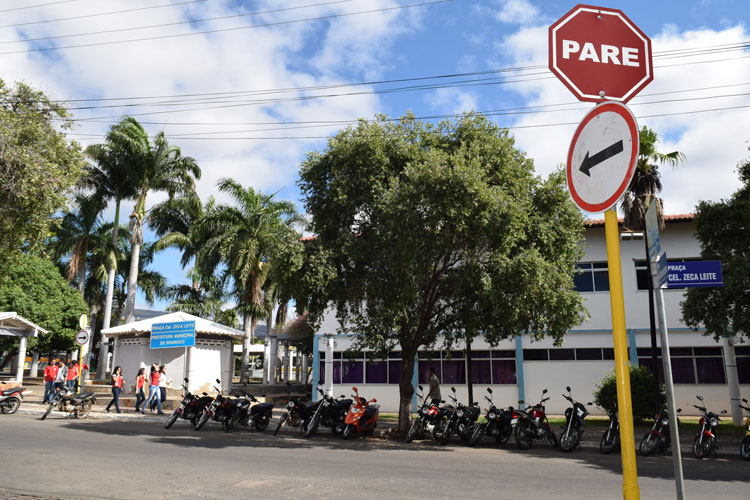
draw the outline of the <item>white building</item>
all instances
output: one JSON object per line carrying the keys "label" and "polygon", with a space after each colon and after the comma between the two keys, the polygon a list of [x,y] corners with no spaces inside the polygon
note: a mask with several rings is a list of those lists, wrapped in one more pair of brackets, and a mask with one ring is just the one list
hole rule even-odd
{"label": "white building", "polygon": [[[552,414],[561,414],[568,405],[561,395],[567,385],[572,388],[574,398],[583,402],[591,401],[598,382],[614,370],[614,358],[604,221],[588,221],[585,233],[585,256],[579,265],[583,272],[576,279],[576,286],[583,296],[591,318],[570,331],[559,348],[554,347],[551,340],[533,342],[527,337],[518,336],[491,347],[479,337],[472,342],[472,366],[474,399],[479,400],[487,387],[493,387],[495,403],[499,406],[515,405],[520,398],[532,404],[538,401],[543,388],[549,389],[551,397],[546,409]],[[694,414],[693,406],[697,394],[703,395],[708,408],[717,411],[731,408],[724,357],[724,349],[731,349],[727,338],[718,344],[711,336],[689,330],[681,319],[680,303],[684,296],[684,289],[664,290],[677,405],[683,407],[683,414]],[[350,361],[343,353],[353,345],[353,337],[336,334],[339,326],[332,311],[326,317],[315,339],[313,359],[313,384],[320,382],[335,394],[349,394],[355,384],[364,397],[376,397],[385,412],[398,411],[398,374],[401,354],[395,349],[387,359],[372,359],[367,352],[358,352],[356,361]],[[640,234],[621,233],[622,271],[630,358],[632,363],[650,364],[650,333],[644,243]],[[441,382],[443,399],[454,385],[462,402],[468,401],[464,345],[458,345],[450,352],[419,352],[413,385],[426,382],[428,367],[434,367]],[[699,259],[700,245],[695,238],[693,215],[668,215],[660,243],[671,261]],[[734,345],[742,397],[750,397],[750,344]],[[326,367],[332,379],[326,381]]]}

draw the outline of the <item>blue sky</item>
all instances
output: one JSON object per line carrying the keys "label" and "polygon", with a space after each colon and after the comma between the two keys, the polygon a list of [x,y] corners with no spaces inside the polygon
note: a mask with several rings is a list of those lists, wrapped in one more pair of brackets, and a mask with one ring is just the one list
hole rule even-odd
{"label": "blue sky", "polygon": [[[16,0],[0,5],[0,77],[8,82],[22,80],[79,109],[73,111],[79,122],[71,137],[86,145],[100,141],[109,126],[126,113],[135,113],[152,132],[164,128],[171,141],[199,160],[204,173],[198,189],[203,199],[216,194],[216,180],[230,176],[245,184],[298,202],[297,169],[306,152],[324,147],[326,138],[342,125],[309,127],[309,121],[344,121],[384,113],[395,117],[411,110],[419,117],[470,111],[506,110],[492,118],[512,131],[518,146],[534,159],[539,175],[546,175],[563,162],[575,125],[555,125],[578,122],[591,104],[579,103],[547,69],[547,27],[574,6],[576,2],[520,0],[465,0],[396,9],[428,0],[274,0],[252,1],[202,0],[74,0],[26,9],[44,2],[38,0]],[[750,131],[750,34],[747,27],[750,11],[746,0],[671,0],[667,1],[612,1],[600,5],[622,9],[653,41],[655,81],[629,103],[640,123],[654,128],[663,138],[662,151],[683,150],[688,161],[677,170],[663,169],[665,210],[669,213],[690,212],[699,200],[719,200],[739,187],[733,167],[746,156]],[[147,99],[143,97],[264,90],[295,89],[272,95],[284,101],[248,103],[252,95],[201,96],[188,103],[183,96]],[[160,253],[153,265],[173,282],[185,281],[176,251]],[[341,84],[458,74],[473,73],[461,77],[345,87]],[[507,75],[514,83],[498,83],[498,74],[475,73],[514,67],[528,68]],[[372,93],[417,84],[453,84],[442,88]],[[29,49],[89,44],[85,47],[33,52]],[[86,99],[136,97],[125,101],[90,101]],[[205,21],[200,20],[263,11],[259,14]],[[332,89],[299,90],[322,85],[340,85]],[[110,42],[154,37],[162,38],[126,43]],[[506,112],[510,108],[530,108],[524,114]],[[271,23],[275,26],[247,28],[252,25]],[[158,195],[150,197],[151,204],[163,198]],[[326,20],[302,21],[325,16]]]}

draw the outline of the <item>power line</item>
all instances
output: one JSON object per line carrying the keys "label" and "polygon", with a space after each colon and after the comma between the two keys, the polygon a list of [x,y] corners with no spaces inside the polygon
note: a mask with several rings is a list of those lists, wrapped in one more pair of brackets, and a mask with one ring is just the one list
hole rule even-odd
{"label": "power line", "polygon": [[29,38],[21,40],[16,40],[0,41],[0,44],[6,44],[32,42],[60,39],[75,37],[134,31],[180,25],[191,24],[251,16],[266,14],[277,13],[315,7],[351,2],[356,0],[333,0],[328,2],[284,8],[262,11],[242,13],[238,14],[208,18],[167,23],[136,27],[115,29],[92,32],[62,35],[34,38]]}
{"label": "power line", "polygon": [[8,12],[21,10],[25,10],[39,7],[43,7],[60,4],[69,3],[75,2],[80,0],[60,0],[52,2],[49,3],[32,5],[23,7],[18,7],[7,9],[0,10],[0,13],[4,12]]}
{"label": "power line", "polygon": [[5,25],[0,26],[0,28],[5,28],[31,25],[81,19],[105,16],[133,12],[170,7],[203,2],[208,0],[191,0],[165,4],[154,6],[149,6],[137,8],[93,14],[81,15],[63,18],[34,21]]}
{"label": "power line", "polygon": [[317,21],[381,12],[400,10],[417,7],[428,6],[453,2],[454,0],[434,0],[425,2],[349,13],[334,14],[323,16],[294,20],[282,21],[237,27],[208,30],[168,35],[164,35],[122,40],[109,41],[53,47],[44,47],[13,51],[0,52],[0,55],[48,51],[97,46],[138,42],[171,38],[186,37],[205,34],[210,34],[243,30],[258,28]]}

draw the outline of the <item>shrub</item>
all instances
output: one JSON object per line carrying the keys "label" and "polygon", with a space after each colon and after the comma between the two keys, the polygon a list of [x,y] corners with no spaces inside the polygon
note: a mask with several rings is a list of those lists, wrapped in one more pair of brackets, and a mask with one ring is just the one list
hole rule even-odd
{"label": "shrub", "polygon": [[[654,380],[652,372],[646,366],[630,366],[630,380],[633,415],[636,421],[652,418],[655,412],[653,392]],[[598,386],[595,395],[595,404],[608,411],[612,411],[615,408],[617,401],[616,378],[613,372],[604,378]],[[663,406],[666,400],[663,387],[664,386],[660,386],[660,405]]]}

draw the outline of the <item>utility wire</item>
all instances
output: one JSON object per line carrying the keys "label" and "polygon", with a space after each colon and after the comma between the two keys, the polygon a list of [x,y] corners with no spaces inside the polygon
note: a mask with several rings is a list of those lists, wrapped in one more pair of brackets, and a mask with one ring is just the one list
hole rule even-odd
{"label": "utility wire", "polygon": [[400,10],[417,7],[428,6],[453,2],[454,0],[435,0],[426,2],[355,12],[337,14],[293,20],[282,21],[228,28],[217,29],[167,35],[163,35],[122,40],[107,41],[54,47],[44,47],[29,49],[12,51],[0,52],[0,55],[48,51],[97,46],[138,42],[171,38],[186,37],[205,34],[210,34],[284,25],[333,19],[373,13]]}
{"label": "utility wire", "polygon": [[75,2],[80,0],[60,0],[52,2],[49,3],[32,5],[23,7],[18,7],[7,9],[0,10],[0,13],[7,12],[30,9],[40,7],[44,7],[59,4],[70,3]]}

